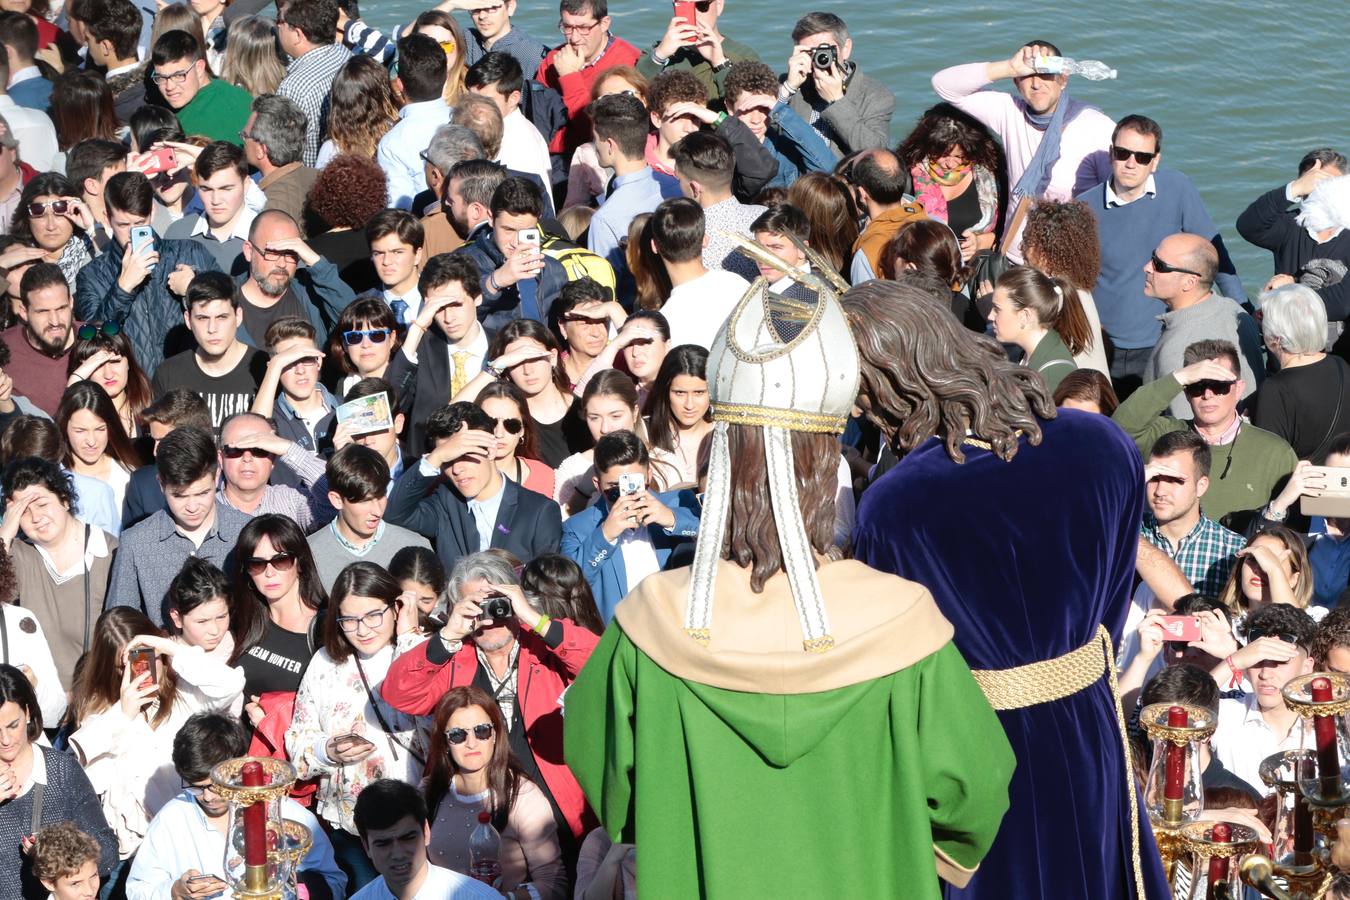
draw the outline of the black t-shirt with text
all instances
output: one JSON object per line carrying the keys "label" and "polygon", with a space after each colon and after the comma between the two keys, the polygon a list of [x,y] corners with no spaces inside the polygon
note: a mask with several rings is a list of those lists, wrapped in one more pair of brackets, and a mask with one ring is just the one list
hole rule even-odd
{"label": "black t-shirt with text", "polygon": [[297,692],[303,675],[312,655],[308,634],[288,631],[269,621],[260,641],[239,657],[237,664],[245,673],[245,698],[269,692]]}
{"label": "black t-shirt with text", "polygon": [[156,371],[152,386],[156,399],[173,389],[189,389],[201,395],[210,408],[213,426],[218,430],[224,419],[235,413],[249,411],[266,370],[268,358],[266,353],[250,346],[230,372],[218,377],[209,375],[202,370],[193,351],[186,351],[166,359]]}

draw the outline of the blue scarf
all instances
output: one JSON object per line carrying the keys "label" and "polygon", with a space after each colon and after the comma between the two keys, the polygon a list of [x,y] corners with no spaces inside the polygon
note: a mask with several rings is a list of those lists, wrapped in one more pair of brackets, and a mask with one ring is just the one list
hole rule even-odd
{"label": "blue scarf", "polygon": [[1048,187],[1052,170],[1060,156],[1062,131],[1081,111],[1093,107],[1069,97],[1066,89],[1061,95],[1055,109],[1049,114],[1034,114],[1024,104],[1023,113],[1030,125],[1045,133],[1039,146],[1013,190],[1015,201],[1024,198],[1036,199],[1042,197]]}

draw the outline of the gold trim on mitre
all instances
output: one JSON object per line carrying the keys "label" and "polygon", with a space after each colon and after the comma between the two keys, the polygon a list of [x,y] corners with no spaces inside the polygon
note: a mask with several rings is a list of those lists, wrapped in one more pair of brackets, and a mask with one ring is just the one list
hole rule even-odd
{"label": "gold trim on mitre", "polygon": [[840,434],[845,430],[849,417],[796,410],[791,410],[725,402],[717,402],[712,405],[712,420],[742,425],[780,427],[795,431],[814,433]]}

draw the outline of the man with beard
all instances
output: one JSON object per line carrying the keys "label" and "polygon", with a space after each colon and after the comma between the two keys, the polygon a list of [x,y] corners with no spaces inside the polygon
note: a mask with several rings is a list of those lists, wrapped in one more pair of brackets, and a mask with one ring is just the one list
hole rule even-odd
{"label": "man with beard", "polygon": [[450,170],[450,174],[445,183],[443,209],[461,240],[466,244],[475,237],[480,228],[491,227],[492,214],[490,208],[493,193],[506,177],[505,168],[487,159],[474,159],[458,163]]}
{"label": "man with beard", "polygon": [[38,408],[55,417],[67,379],[68,356],[75,339],[72,300],[68,284],[60,268],[54,263],[38,262],[25,272],[20,284],[19,322],[1,334],[11,350],[11,361],[5,372],[13,379],[13,392],[28,397]]}
{"label": "man with beard", "polygon": [[355,298],[354,292],[341,278],[337,267],[314,251],[302,238],[296,220],[281,210],[264,210],[253,221],[242,252],[250,270],[239,278],[236,293],[239,307],[243,312],[243,340],[255,343],[262,340],[271,324],[287,316],[297,316],[311,322],[319,333],[326,334],[331,331],[342,309]]}
{"label": "man with beard", "polygon": [[947,304],[951,288],[934,278],[906,271],[895,281],[871,281],[853,288],[842,299],[863,359],[858,405],[881,432],[900,461],[866,489],[858,510],[853,550],[858,561],[924,584],[955,629],[954,641],[996,711],[1016,755],[1008,812],[983,864],[965,888],[947,890],[947,898],[1007,898],[1012,885],[1018,898],[1121,900],[1169,896],[1148,819],[1143,814],[1129,760],[1113,656],[1126,621],[1144,501],[1144,476],[1138,452],[1124,432],[1101,416],[1056,408],[1040,377],[1011,363],[995,341],[967,330],[953,317],[933,314],[934,304]]}

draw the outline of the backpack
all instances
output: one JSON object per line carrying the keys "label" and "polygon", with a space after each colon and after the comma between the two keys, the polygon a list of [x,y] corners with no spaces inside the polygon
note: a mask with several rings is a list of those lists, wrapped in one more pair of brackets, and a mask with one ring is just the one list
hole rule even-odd
{"label": "backpack", "polygon": [[608,289],[613,298],[616,286],[616,274],[608,261],[586,248],[577,245],[561,237],[549,235],[540,247],[544,254],[560,263],[566,271],[568,281],[575,281],[585,277],[590,277]]}

